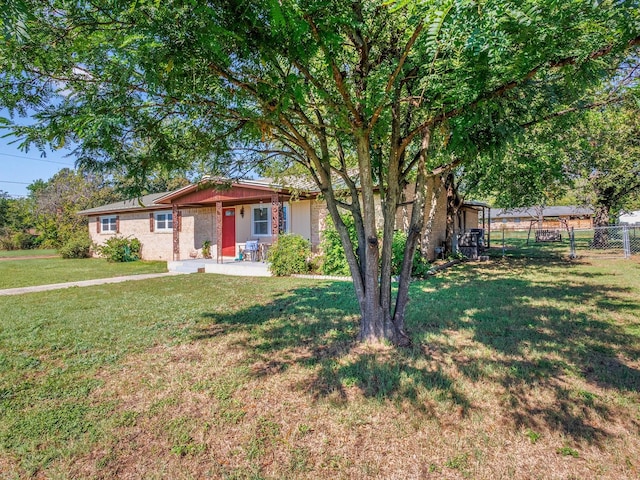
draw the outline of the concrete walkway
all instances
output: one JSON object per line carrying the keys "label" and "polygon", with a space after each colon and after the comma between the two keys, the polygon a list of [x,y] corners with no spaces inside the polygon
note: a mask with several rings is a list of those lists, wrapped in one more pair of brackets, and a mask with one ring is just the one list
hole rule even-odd
{"label": "concrete walkway", "polygon": [[28,293],[63,289],[73,287],[81,287],[124,282],[128,281],[143,280],[167,276],[181,275],[184,273],[178,272],[164,272],[166,273],[143,274],[105,278],[80,281],[52,284],[22,287],[0,290],[0,296],[16,295]]}

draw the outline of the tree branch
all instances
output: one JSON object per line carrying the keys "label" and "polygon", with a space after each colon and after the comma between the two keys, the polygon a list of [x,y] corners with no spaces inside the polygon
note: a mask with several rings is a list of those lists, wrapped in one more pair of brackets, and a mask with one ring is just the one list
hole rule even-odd
{"label": "tree branch", "polygon": [[[412,48],[420,34],[424,26],[423,22],[420,22],[405,46],[404,50],[393,73],[388,80],[384,91],[386,96],[391,90],[407,59]],[[367,128],[367,132],[369,135],[377,122],[385,106],[384,97],[383,97],[382,102],[376,109],[373,114]]]}
{"label": "tree branch", "polygon": [[[401,146],[403,149],[407,147],[414,137],[425,128],[435,125],[443,121],[454,117],[468,110],[476,107],[482,102],[490,99],[502,97],[506,93],[522,85],[534,77],[545,65],[541,64],[536,66],[527,72],[521,79],[508,82],[491,91],[483,93],[470,103],[449,110],[427,120],[412,130],[404,139]],[[559,60],[546,63],[546,68],[554,69],[569,65],[576,65],[581,58],[577,56],[572,56]],[[594,60],[610,53],[613,49],[615,45],[609,45],[593,52],[587,56],[587,60]],[[626,50],[640,44],[640,35],[627,42]]]}

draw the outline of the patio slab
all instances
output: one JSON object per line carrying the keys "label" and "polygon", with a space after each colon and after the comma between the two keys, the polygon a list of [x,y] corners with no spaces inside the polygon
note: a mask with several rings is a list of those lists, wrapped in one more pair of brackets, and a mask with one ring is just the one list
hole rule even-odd
{"label": "patio slab", "polygon": [[221,264],[212,259],[195,259],[191,260],[174,261],[168,262],[168,270],[171,272],[194,273],[204,270],[205,273],[210,273],[237,276],[266,277],[271,276],[266,263],[261,262],[235,261],[232,259],[225,259]]}

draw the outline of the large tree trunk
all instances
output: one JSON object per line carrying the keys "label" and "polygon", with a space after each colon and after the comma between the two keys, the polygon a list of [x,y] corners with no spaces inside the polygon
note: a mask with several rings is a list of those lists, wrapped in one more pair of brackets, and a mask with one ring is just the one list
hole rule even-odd
{"label": "large tree trunk", "polygon": [[610,209],[609,205],[597,205],[594,217],[594,231],[593,248],[607,248],[609,238],[608,231],[605,227],[609,226],[610,218]]}
{"label": "large tree trunk", "polygon": [[364,243],[358,245],[360,268],[356,265],[350,265],[352,275],[358,273],[361,277],[363,288],[363,295],[360,301],[362,317],[360,327],[359,340],[366,342],[378,342],[389,338],[390,333],[387,328],[389,313],[384,310],[381,302],[379,277],[380,273],[379,264],[380,255],[378,234],[376,226],[376,217],[374,191],[369,144],[367,136],[363,134],[359,134],[356,139],[356,144],[359,166],[359,176],[361,184],[362,220]]}
{"label": "large tree trunk", "polygon": [[430,192],[431,198],[428,212],[424,211],[424,224],[420,244],[422,256],[425,258],[431,259],[431,249],[436,247],[440,247],[442,245],[434,245],[434,242],[432,234],[434,222],[435,222],[437,209],[439,204],[439,200],[443,185],[440,175],[430,175],[426,184],[426,192]]}
{"label": "large tree trunk", "polygon": [[457,192],[455,185],[455,179],[453,173],[447,173],[444,182],[444,186],[446,190],[447,201],[446,222],[445,247],[446,253],[454,253],[455,229],[455,224],[462,201]]}
{"label": "large tree trunk", "polygon": [[541,206],[535,206],[534,209],[536,215],[537,221],[537,229],[543,229],[544,227],[544,205],[539,205]]}
{"label": "large tree trunk", "polygon": [[424,225],[427,174],[426,169],[426,157],[430,142],[430,131],[426,130],[423,135],[419,160],[417,166],[417,176],[414,196],[414,200],[409,229],[408,230],[402,265],[400,270],[398,290],[393,317],[393,324],[396,330],[395,340],[398,345],[405,346],[411,343],[405,328],[405,314],[409,299],[409,289],[413,260]]}

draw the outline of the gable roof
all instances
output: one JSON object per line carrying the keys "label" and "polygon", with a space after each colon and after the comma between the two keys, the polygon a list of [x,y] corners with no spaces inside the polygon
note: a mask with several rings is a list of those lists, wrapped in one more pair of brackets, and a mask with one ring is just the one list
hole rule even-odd
{"label": "gable roof", "polygon": [[143,210],[166,209],[166,205],[156,203],[157,200],[165,196],[171,192],[163,192],[143,196],[139,199],[131,199],[84,210],[78,212],[79,215],[95,215],[113,213],[136,210]]}
{"label": "gable roof", "polygon": [[[203,180],[172,191],[158,193],[146,195],[138,199],[131,199],[80,211],[78,214],[87,216],[109,214],[138,210],[139,211],[150,210],[167,209],[175,199],[186,197],[199,191],[211,190],[213,184],[227,185],[232,189],[249,189],[260,195],[256,192],[271,192],[291,195],[297,187],[290,187],[276,184],[270,179],[232,179],[217,177],[205,177]],[[319,192],[302,188],[297,192],[303,195],[315,196]]]}
{"label": "gable roof", "polygon": [[[156,203],[161,204],[169,204],[175,199],[186,196],[194,192],[211,189],[212,185],[229,186],[230,190],[236,187],[242,187],[260,191],[274,192],[290,194],[293,189],[273,183],[270,179],[230,179],[218,177],[205,177],[201,181],[186,186],[171,192],[166,192],[163,196],[156,199]],[[310,194],[315,192],[304,191],[304,193]],[[226,191],[223,187],[220,191]]]}
{"label": "gable roof", "polygon": [[[204,192],[212,189],[211,184],[228,185],[231,189],[236,188],[241,191],[249,189],[254,191],[254,195],[258,192],[276,192],[280,194],[305,196],[313,198],[319,194],[317,187],[307,180],[297,177],[289,177],[282,179],[286,186],[275,183],[273,179],[266,178],[260,179],[232,179],[217,177],[205,177],[203,180],[172,191],[158,193],[146,195],[138,199],[130,199],[80,211],[77,214],[87,216],[118,213],[137,210],[138,211],[168,209],[175,199],[192,200],[195,195],[201,197]],[[463,205],[473,208],[483,208],[490,207],[486,203],[466,200]],[[200,203],[204,198],[195,199]],[[219,193],[225,193],[222,188]]]}

